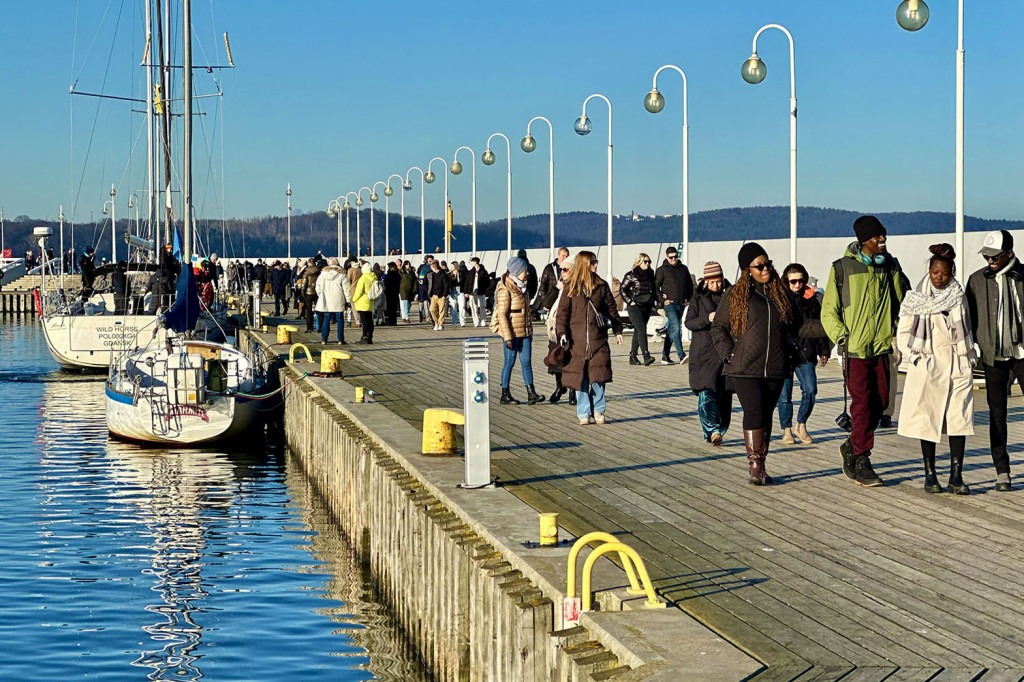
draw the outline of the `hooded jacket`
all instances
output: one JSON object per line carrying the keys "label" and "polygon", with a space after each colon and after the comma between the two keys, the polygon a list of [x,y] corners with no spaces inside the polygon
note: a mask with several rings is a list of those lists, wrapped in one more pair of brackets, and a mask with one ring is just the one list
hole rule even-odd
{"label": "hooded jacket", "polygon": [[318,298],[315,308],[315,312],[344,312],[346,301],[343,284],[347,274],[338,266],[328,266],[321,271],[316,281],[315,288]]}
{"label": "hooded jacket", "polygon": [[[966,290],[966,295],[974,339],[980,348],[983,363],[992,366],[997,355],[996,342],[1002,321],[998,319],[999,293],[999,284],[995,277],[996,272],[985,266],[970,276]],[[1006,272],[1007,280],[1012,282],[1016,290],[1017,300],[1024,301],[1024,266],[1016,259]]]}
{"label": "hooded jacket", "polygon": [[[853,358],[868,359],[891,353],[899,314],[899,307],[909,284],[897,260],[888,255],[882,265],[866,265],[859,256],[859,244],[852,242],[843,257],[834,262],[829,272],[826,289],[822,303],[821,322],[833,343],[845,343],[846,353]],[[841,283],[837,288],[837,276],[841,277]]]}

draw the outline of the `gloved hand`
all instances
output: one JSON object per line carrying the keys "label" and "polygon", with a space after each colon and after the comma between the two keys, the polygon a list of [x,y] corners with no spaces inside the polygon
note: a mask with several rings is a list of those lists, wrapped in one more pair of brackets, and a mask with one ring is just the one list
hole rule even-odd
{"label": "gloved hand", "polygon": [[510,350],[514,350],[514,345],[512,340],[505,340],[505,347]]}

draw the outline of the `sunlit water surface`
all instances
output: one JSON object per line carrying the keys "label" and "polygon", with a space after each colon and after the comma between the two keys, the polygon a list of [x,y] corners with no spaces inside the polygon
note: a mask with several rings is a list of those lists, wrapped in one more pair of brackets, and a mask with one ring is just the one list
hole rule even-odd
{"label": "sunlit water surface", "polygon": [[98,376],[72,376],[57,371],[36,324],[0,319],[0,678],[7,680],[308,680],[425,679],[348,546],[286,452],[254,438],[235,451],[149,449],[109,440],[104,422],[103,384]]}

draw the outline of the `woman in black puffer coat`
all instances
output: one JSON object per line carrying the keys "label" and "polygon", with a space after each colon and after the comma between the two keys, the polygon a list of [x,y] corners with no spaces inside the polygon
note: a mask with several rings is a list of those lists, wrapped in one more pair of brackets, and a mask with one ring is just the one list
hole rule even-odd
{"label": "woman in black puffer coat", "polygon": [[631,365],[642,364],[637,356],[638,350],[643,353],[643,365],[652,365],[655,361],[648,351],[647,324],[657,305],[655,281],[650,257],[644,253],[640,253],[634,262],[633,267],[623,278],[620,290],[627,305],[627,313],[634,330],[629,360]]}
{"label": "woman in black puffer coat", "polygon": [[739,398],[743,411],[743,427],[749,467],[749,482],[754,485],[768,485],[773,481],[765,470],[765,461],[768,450],[774,409],[797,352],[795,342],[798,337],[817,338],[826,336],[819,320],[804,320],[782,283],[763,247],[753,241],[741,247],[738,258],[741,274],[737,282],[723,298],[716,313],[711,330],[718,355],[725,363],[724,373]]}
{"label": "woman in black puffer coat", "polygon": [[732,401],[733,395],[726,385],[723,373],[723,361],[718,355],[711,332],[711,327],[721,300],[731,285],[723,277],[722,269],[719,263],[712,261],[705,264],[703,277],[688,307],[684,324],[691,332],[689,372],[689,386],[698,397],[698,414],[705,441],[715,446],[720,446],[731,421]]}

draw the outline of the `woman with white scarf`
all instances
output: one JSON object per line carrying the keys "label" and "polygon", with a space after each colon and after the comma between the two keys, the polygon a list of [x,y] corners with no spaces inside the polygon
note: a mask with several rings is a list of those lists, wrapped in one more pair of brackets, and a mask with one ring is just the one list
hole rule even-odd
{"label": "woman with white scarf", "polygon": [[967,436],[973,435],[973,369],[976,359],[967,302],[962,285],[955,279],[955,253],[952,246],[946,243],[931,246],[928,275],[902,300],[896,345],[908,362],[898,427],[899,435],[920,440],[925,470],[925,492],[942,493],[935,469],[936,446],[944,432],[949,436],[951,459],[948,489],[952,494],[966,495],[971,493],[961,477]]}

